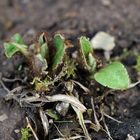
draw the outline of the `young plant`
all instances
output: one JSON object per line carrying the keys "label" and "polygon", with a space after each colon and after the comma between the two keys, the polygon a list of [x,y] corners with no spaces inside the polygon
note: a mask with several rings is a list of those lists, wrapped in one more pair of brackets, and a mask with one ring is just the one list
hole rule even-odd
{"label": "young plant", "polygon": [[7,43],[4,43],[5,55],[8,57],[6,58],[11,58],[15,53],[20,52],[24,55],[26,56],[30,55],[29,54],[27,50],[28,47],[24,44],[22,37],[21,38],[20,34],[15,34],[11,39],[11,41]]}
{"label": "young plant", "polygon": [[22,135],[20,140],[30,140],[28,139],[33,136],[29,133],[32,131],[28,128],[22,128],[21,132],[21,136]]}
{"label": "young plant", "polygon": [[80,40],[80,49],[82,62],[84,66],[85,69],[89,71],[91,80],[95,80],[102,85],[112,89],[121,90],[127,89],[129,88],[131,84],[130,83],[130,79],[127,71],[123,64],[120,62],[113,62],[109,64],[105,67],[98,71],[96,71],[96,60],[93,54],[93,49],[92,49],[90,41],[85,37],[81,37]]}
{"label": "young plant", "polygon": [[[15,34],[11,39],[11,41],[4,43],[4,47],[6,56],[9,58],[10,58],[18,52],[22,53],[25,57],[27,61],[27,63],[31,69],[31,73],[33,74],[33,80],[32,84],[35,84],[35,89],[39,91],[48,91],[49,87],[49,86],[54,85],[54,83],[59,81],[62,77],[66,77],[67,78],[75,76],[75,66],[73,61],[69,57],[66,51],[67,47],[65,40],[63,36],[59,34],[56,34],[53,39],[54,40],[48,41],[46,36],[45,33],[42,33],[39,37],[38,42],[35,43],[28,46],[26,45],[25,44],[22,38],[19,34]],[[48,44],[52,44],[50,45],[48,47]]]}
{"label": "young plant", "polygon": [[[61,34],[56,34],[53,39],[47,39],[45,33],[42,33],[39,38],[37,42],[28,46],[24,42],[22,38],[19,34],[15,34],[8,43],[4,43],[4,47],[6,56],[10,59],[15,53],[20,52],[26,57],[27,63],[31,68],[32,80],[31,78],[32,83],[35,87],[35,90],[38,96],[32,95],[34,96],[24,100],[31,102],[36,102],[38,98],[42,99],[42,102],[63,102],[71,104],[77,115],[79,120],[79,122],[87,139],[90,140],[90,137],[84,123],[83,113],[86,111],[86,108],[76,97],[62,94],[60,94],[49,96],[41,93],[50,93],[46,91],[48,91],[55,88],[54,84],[58,85],[63,84],[69,81],[72,81],[86,91],[90,91],[78,82],[75,81],[75,76],[78,80],[79,73],[78,73],[81,69],[86,72],[87,75],[85,75],[88,79],[88,81],[92,80],[97,82],[103,86],[116,90],[124,90],[135,86],[140,83],[140,81],[131,85],[130,79],[128,73],[126,69],[122,63],[117,61],[116,62],[112,62],[108,64],[103,68],[97,69],[97,60],[95,56],[92,48],[89,39],[83,36],[79,38],[79,44],[78,48],[79,54],[77,58],[73,58],[69,55],[68,51],[69,45],[65,42],[67,41]],[[46,111],[46,114],[56,120],[59,119],[59,115],[51,109]],[[71,95],[73,91],[70,85],[70,89],[65,93]],[[45,96],[45,99],[41,98],[41,94]],[[48,129],[46,129],[46,134],[48,133]],[[47,127],[47,126],[44,122],[44,126]],[[27,130],[25,131],[27,135],[28,136]],[[74,93],[77,95],[77,92]],[[45,114],[42,115],[45,117]]]}
{"label": "young plant", "polygon": [[[29,46],[25,45],[25,44],[21,36],[22,35],[16,34],[11,38],[11,41],[9,42],[4,43],[5,55],[9,58],[13,57],[12,56],[18,52],[22,53],[25,57],[27,60],[28,65],[30,66],[35,76],[36,75],[42,75],[44,73],[48,66],[47,65],[46,59],[44,58],[43,54],[46,54],[45,49],[44,50],[45,46],[47,50],[47,45],[42,44],[44,45],[39,46],[39,48],[37,48],[37,45],[33,44],[32,44]],[[31,47],[33,50],[33,52],[30,51]],[[43,49],[43,53],[42,51]]]}

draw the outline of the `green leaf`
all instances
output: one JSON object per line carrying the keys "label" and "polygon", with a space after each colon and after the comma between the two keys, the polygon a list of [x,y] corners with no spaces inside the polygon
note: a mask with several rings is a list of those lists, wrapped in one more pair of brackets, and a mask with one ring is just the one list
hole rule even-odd
{"label": "green leaf", "polygon": [[62,63],[62,60],[64,56],[65,50],[65,46],[63,37],[59,34],[56,34],[54,37],[54,41],[56,52],[53,59],[53,63],[52,68],[55,69],[56,69],[59,64]]}
{"label": "green leaf", "polygon": [[28,128],[22,128],[21,133],[22,136],[20,140],[29,140],[29,139],[32,135],[30,133],[31,130]]}
{"label": "green leaf", "polygon": [[24,44],[23,40],[20,34],[16,33],[16,34],[12,36],[11,40],[16,43],[20,44]]}
{"label": "green leaf", "polygon": [[29,55],[27,50],[27,46],[23,44],[13,43],[15,42],[11,42],[7,43],[4,43],[4,48],[6,57],[11,58],[15,53],[19,51],[20,52],[26,56],[28,56]]}
{"label": "green leaf", "polygon": [[59,114],[54,110],[52,109],[47,109],[46,114],[55,120],[59,120],[60,118]]}
{"label": "green leaf", "polygon": [[[129,76],[127,71],[123,64],[119,62],[113,62],[107,66],[106,67],[102,69],[94,75],[95,80],[102,85],[105,86],[109,87],[109,88],[121,90],[129,88],[130,82]],[[90,78],[93,79],[93,77]]]}
{"label": "green leaf", "polygon": [[41,46],[45,43],[44,34],[43,32],[39,37],[39,40],[38,41],[40,46]]}
{"label": "green leaf", "polygon": [[47,44],[48,43],[44,43],[40,48],[40,54],[41,54],[43,58],[48,58],[49,54],[49,50]]}
{"label": "green leaf", "polygon": [[89,39],[85,38],[87,37],[82,36],[81,38],[80,36],[80,45],[82,46],[81,50],[82,48],[82,53],[83,53],[85,57],[87,57],[89,53],[93,53],[93,50],[90,43]]}
{"label": "green leaf", "polygon": [[40,48],[39,52],[42,56],[42,57],[47,59],[48,61],[49,57],[49,51],[46,38],[45,37],[45,33],[42,33],[39,37],[38,43],[39,43]]}
{"label": "green leaf", "polygon": [[94,71],[96,67],[96,60],[90,52],[88,56],[87,62],[90,67],[90,71],[91,73],[94,72]]}
{"label": "green leaf", "polygon": [[90,71],[90,72],[94,71],[94,70],[96,66],[96,60],[93,55],[93,50],[91,46],[91,44],[88,38],[87,38],[83,36],[79,38],[81,39],[79,40],[80,44],[80,51],[82,56],[83,62],[82,62],[84,66],[84,68]]}
{"label": "green leaf", "polygon": [[16,46],[11,43],[4,43],[5,54],[7,58],[11,58],[15,53],[19,51],[20,50],[16,47],[14,47]]}
{"label": "green leaf", "polygon": [[18,34],[13,35],[10,42],[6,43],[4,43],[4,45],[5,53],[6,57],[11,58],[15,53],[19,51],[25,55],[26,57],[28,55],[27,48],[27,46],[23,44],[23,40],[20,34],[16,33]]}

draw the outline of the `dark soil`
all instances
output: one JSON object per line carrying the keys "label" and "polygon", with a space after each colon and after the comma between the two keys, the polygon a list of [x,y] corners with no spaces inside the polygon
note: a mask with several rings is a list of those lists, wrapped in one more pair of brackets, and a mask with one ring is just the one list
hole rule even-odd
{"label": "dark soil", "polygon": [[[17,69],[17,65],[21,63],[22,59],[19,55],[10,60],[6,59],[3,53],[3,42],[11,37],[10,36],[17,32],[22,34],[28,43],[32,42],[32,38],[40,31],[46,31],[52,36],[55,32],[59,32],[64,34],[67,38],[71,39],[76,44],[76,38],[83,34],[91,38],[96,32],[101,31],[105,31],[115,36],[116,40],[116,47],[113,51],[112,57],[116,57],[122,55],[123,49],[127,49],[130,52],[137,51],[135,52],[140,53],[140,16],[139,12],[140,8],[140,1],[138,0],[78,0],[29,0],[22,0],[24,1],[16,0],[1,0],[0,3],[0,71],[3,77],[12,78],[16,77],[20,77],[20,73],[14,70]],[[106,120],[106,123],[109,128],[110,133],[114,140],[125,140],[128,134],[132,135],[136,140],[140,140],[140,85],[134,88],[126,91],[117,91],[112,95],[108,95],[105,99],[105,107],[111,107],[110,111],[112,116],[117,119],[122,121],[123,123],[119,124],[109,119]],[[0,123],[0,140],[17,140],[20,138],[20,134],[18,132],[21,128],[25,127],[25,115],[28,111],[20,107],[15,100],[5,101],[3,97],[6,93],[2,87],[0,87],[0,116],[6,114],[8,118]],[[133,68],[136,62],[136,57],[132,54],[125,57],[121,60],[128,69],[131,78],[134,82],[140,79],[140,77]],[[100,140],[104,140],[108,139],[104,133],[100,132],[96,133],[91,131],[91,136],[95,139]],[[8,84],[9,88],[13,88],[12,84]],[[99,52],[99,56],[103,54]],[[62,131],[65,127],[63,125]],[[109,3],[104,3],[107,1]]]}

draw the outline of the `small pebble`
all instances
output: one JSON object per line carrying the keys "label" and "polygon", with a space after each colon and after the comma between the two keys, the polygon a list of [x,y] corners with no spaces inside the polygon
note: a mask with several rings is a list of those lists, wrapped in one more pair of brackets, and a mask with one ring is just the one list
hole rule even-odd
{"label": "small pebble", "polygon": [[111,1],[109,0],[101,0],[101,1],[104,6],[108,6],[111,5]]}
{"label": "small pebble", "polygon": [[19,129],[15,129],[14,131],[15,133],[19,133],[21,131]]}
{"label": "small pebble", "polygon": [[0,114],[0,122],[2,122],[6,120],[7,118],[8,120],[8,116],[6,114],[2,114],[1,116]]}
{"label": "small pebble", "polygon": [[126,140],[135,140],[135,138],[129,134],[128,133],[127,138]]}

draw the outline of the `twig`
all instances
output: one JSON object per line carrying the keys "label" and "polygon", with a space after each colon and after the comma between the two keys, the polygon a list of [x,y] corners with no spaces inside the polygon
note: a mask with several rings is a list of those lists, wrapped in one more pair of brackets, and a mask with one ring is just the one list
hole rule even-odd
{"label": "twig", "polygon": [[21,81],[22,83],[22,79],[17,78],[11,79],[9,79],[4,77],[3,76],[2,81],[6,82],[10,82]]}
{"label": "twig", "polygon": [[53,122],[60,123],[73,123],[73,121],[55,121]]}
{"label": "twig", "polygon": [[59,129],[55,124],[53,124],[59,133],[63,138],[65,137]]}
{"label": "twig", "polygon": [[7,100],[9,100],[13,98],[15,92],[18,92],[25,88],[25,86],[20,86],[18,87],[17,87],[10,91],[9,89],[9,91],[5,98]]}
{"label": "twig", "polygon": [[91,98],[91,103],[94,115],[95,123],[97,127],[98,132],[99,131],[101,127],[101,126],[97,118],[97,117],[94,104],[93,102],[93,98]]}
{"label": "twig", "polygon": [[129,85],[129,88],[132,88],[138,85],[139,83],[140,85],[140,81],[135,82],[137,83],[133,83]]}
{"label": "twig", "polygon": [[9,93],[10,91],[5,85],[2,80],[2,73],[0,73],[0,83],[1,85],[4,89],[6,91]]}
{"label": "twig", "polygon": [[76,97],[67,95],[59,94],[51,96],[46,96],[46,98],[49,102],[53,102],[60,101],[69,103],[77,108],[82,112],[85,112],[87,109],[86,108]]}
{"label": "twig", "polygon": [[36,134],[32,127],[28,118],[29,117],[26,117],[27,125],[28,129],[29,127],[32,132],[35,139],[35,140],[39,140],[39,139]]}
{"label": "twig", "polygon": [[104,124],[105,130],[103,129],[107,134],[109,136],[109,140],[113,140],[113,138],[112,138],[107,125],[106,124],[104,116],[103,118],[103,122]]}
{"label": "twig", "polygon": [[39,109],[40,116],[44,130],[46,137],[48,134],[49,124],[47,116],[45,114],[42,109]]}
{"label": "twig", "polygon": [[51,140],[76,140],[82,138],[84,138],[84,136],[78,135],[79,136],[75,136],[67,138],[57,138]]}
{"label": "twig", "polygon": [[117,122],[118,123],[123,123],[123,122],[116,119],[110,116],[104,112],[103,111],[103,115],[112,120]]}
{"label": "twig", "polygon": [[81,87],[85,92],[85,94],[89,94],[90,92],[90,90],[86,87],[77,81],[73,80],[71,81],[73,82]]}
{"label": "twig", "polygon": [[87,140],[91,140],[90,136],[86,127],[85,124],[83,116],[83,111],[82,113],[79,109],[78,111],[78,107],[77,109],[76,107],[72,105],[73,108],[76,113],[79,120],[79,123],[82,128]]}
{"label": "twig", "polygon": [[111,90],[106,91],[103,95],[96,98],[95,101],[97,102],[101,102],[104,98],[106,96],[112,92],[116,90],[113,89],[109,89]]}

